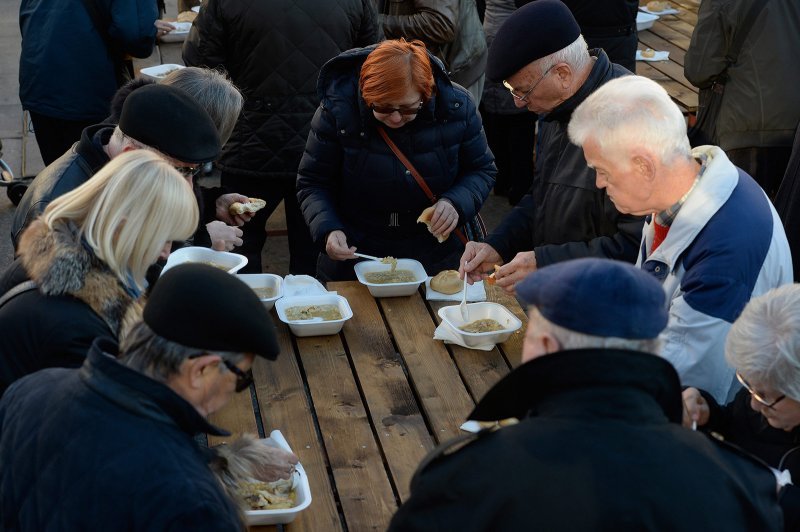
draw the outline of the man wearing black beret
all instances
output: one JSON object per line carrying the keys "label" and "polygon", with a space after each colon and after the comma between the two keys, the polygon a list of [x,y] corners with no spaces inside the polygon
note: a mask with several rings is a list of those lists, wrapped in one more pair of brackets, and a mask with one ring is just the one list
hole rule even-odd
{"label": "man wearing black beret", "polygon": [[[4,394],[0,404],[0,526],[4,530],[116,530],[123,524],[127,530],[244,530],[237,502],[228,495],[208,466],[215,453],[198,447],[194,434],[229,435],[206,420],[208,415],[222,408],[236,392],[248,391],[253,378],[250,369],[256,356],[274,360],[280,352],[271,318],[252,289],[232,275],[206,264],[180,265],[166,272],[155,286],[141,318],[121,341],[119,357],[111,339],[96,339],[81,369],[52,368],[37,372],[15,382]],[[266,459],[248,474],[266,482],[289,477],[297,458],[292,454],[275,450],[267,452],[264,445],[252,439],[248,451]]]}
{"label": "man wearing black beret", "polygon": [[606,259],[586,258],[549,266],[531,274],[517,287],[517,295],[529,305],[530,318],[523,345],[522,364],[490,389],[469,417],[481,421],[507,420],[502,425],[490,423],[481,432],[446,443],[426,458],[411,481],[411,494],[394,517],[389,531],[432,530],[485,531],[539,530],[546,531],[611,531],[676,530],[781,531],[783,518],[778,504],[775,478],[767,466],[705,435],[682,427],[682,400],[679,379],[674,367],[659,355],[659,334],[667,324],[666,296],[659,282],[635,266]]}
{"label": "man wearing black beret", "polygon": [[503,265],[494,275],[497,284],[509,292],[529,273],[540,267],[570,259],[585,257],[602,257],[634,262],[641,234],[643,218],[620,213],[604,192],[595,186],[595,171],[587,166],[582,150],[570,143],[567,128],[573,110],[595,90],[611,79],[630,74],[626,69],[609,61],[602,49],[589,50],[578,25],[568,7],[558,0],[536,0],[516,10],[499,29],[489,50],[487,76],[494,81],[502,81],[511,92],[517,105],[540,115],[535,165],[531,189],[483,243],[469,242],[461,259],[460,273],[468,274],[472,281],[479,280],[496,265]]}

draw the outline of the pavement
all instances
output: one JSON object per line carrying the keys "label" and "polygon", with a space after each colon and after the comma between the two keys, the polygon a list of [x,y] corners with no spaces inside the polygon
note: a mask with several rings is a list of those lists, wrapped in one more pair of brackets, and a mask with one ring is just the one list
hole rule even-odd
{"label": "pavement", "polygon": [[[44,168],[34,134],[28,123],[27,114],[23,112],[19,99],[18,70],[21,38],[18,23],[20,0],[0,0],[0,12],[7,13],[0,20],[0,139],[2,143],[2,158],[11,168],[15,176],[33,176]],[[282,204],[269,219],[266,228],[269,235],[262,256],[263,271],[280,275],[288,275],[288,241],[285,235],[285,219]],[[0,189],[0,273],[13,261],[13,249],[10,238],[10,227],[15,208],[6,195],[6,189]],[[491,194],[481,212],[490,231],[511,210],[506,198]],[[167,18],[176,16],[176,0],[167,0]]]}

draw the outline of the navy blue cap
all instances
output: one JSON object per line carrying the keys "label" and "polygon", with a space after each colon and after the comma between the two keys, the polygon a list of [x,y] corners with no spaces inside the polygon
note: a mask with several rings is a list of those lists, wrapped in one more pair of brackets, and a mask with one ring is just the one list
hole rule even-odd
{"label": "navy blue cap", "polygon": [[584,258],[559,263],[542,268],[527,276],[516,288],[517,295],[525,302],[536,307],[543,317],[554,324],[573,331],[596,336],[635,339],[655,339],[666,326],[668,321],[668,312],[665,293],[660,283],[648,273],[627,263],[600,258]]}
{"label": "navy blue cap", "polygon": [[168,270],[158,279],[146,303],[142,320],[159,336],[182,345],[206,350],[251,353],[270,359],[275,359],[280,351],[273,322],[265,307],[251,288],[235,276],[213,266],[197,263],[190,263],[176,266]]}
{"label": "navy blue cap", "polygon": [[558,0],[536,0],[525,5],[513,12],[498,30],[489,49],[486,75],[491,81],[499,82],[508,78],[530,63],[560,50],[573,43],[581,34],[580,28],[568,7]]}

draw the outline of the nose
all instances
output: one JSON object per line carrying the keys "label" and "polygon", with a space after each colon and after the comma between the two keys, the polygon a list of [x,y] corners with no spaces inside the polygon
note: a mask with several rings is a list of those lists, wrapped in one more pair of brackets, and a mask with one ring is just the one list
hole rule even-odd
{"label": "nose", "polygon": [[597,188],[602,189],[606,187],[608,183],[606,178],[601,176],[600,174],[596,174],[596,184]]}
{"label": "nose", "polygon": [[757,412],[762,413],[762,409],[766,408],[760,402],[756,401],[754,397],[750,396],[750,405],[751,409]]}
{"label": "nose", "polygon": [[521,100],[517,98],[513,98],[513,102],[516,108],[527,108],[528,104],[528,102]]}
{"label": "nose", "polygon": [[159,255],[159,259],[163,259],[166,260],[169,256],[171,252],[171,250],[172,242],[166,242]]}

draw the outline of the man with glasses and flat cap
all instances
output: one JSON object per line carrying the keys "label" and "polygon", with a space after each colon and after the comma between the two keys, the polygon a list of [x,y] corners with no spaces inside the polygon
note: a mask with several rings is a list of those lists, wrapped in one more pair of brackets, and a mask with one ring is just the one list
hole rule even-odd
{"label": "man with glasses and flat cap", "polygon": [[578,25],[568,7],[558,0],[536,0],[516,10],[499,29],[489,50],[487,76],[494,81],[502,81],[514,96],[515,104],[539,115],[536,157],[531,189],[483,243],[472,242],[467,245],[460,262],[460,272],[476,282],[495,266],[501,265],[494,275],[497,285],[510,292],[529,273],[539,267],[569,259],[592,256],[635,262],[643,218],[619,213],[603,190],[596,188],[594,171],[587,167],[582,151],[568,140],[567,128],[572,112],[587,96],[609,80],[630,74],[624,67],[611,63],[602,49],[589,50]]}
{"label": "man with glasses and flat cap", "polygon": [[[81,369],[52,368],[37,372],[15,382],[0,399],[0,530],[115,530],[123,526],[128,530],[243,530],[239,507],[212,472],[209,463],[219,464],[215,452],[197,446],[194,434],[229,435],[211,424],[205,418],[225,406],[235,392],[247,391],[252,380],[250,371],[256,356],[274,360],[280,354],[272,319],[252,290],[234,276],[208,265],[190,264],[175,267],[164,274],[154,288],[142,316],[122,339],[118,356],[116,346],[110,339],[96,339]],[[268,462],[252,469],[277,478],[257,478],[266,482],[289,477],[297,458],[288,452],[261,450]]]}

